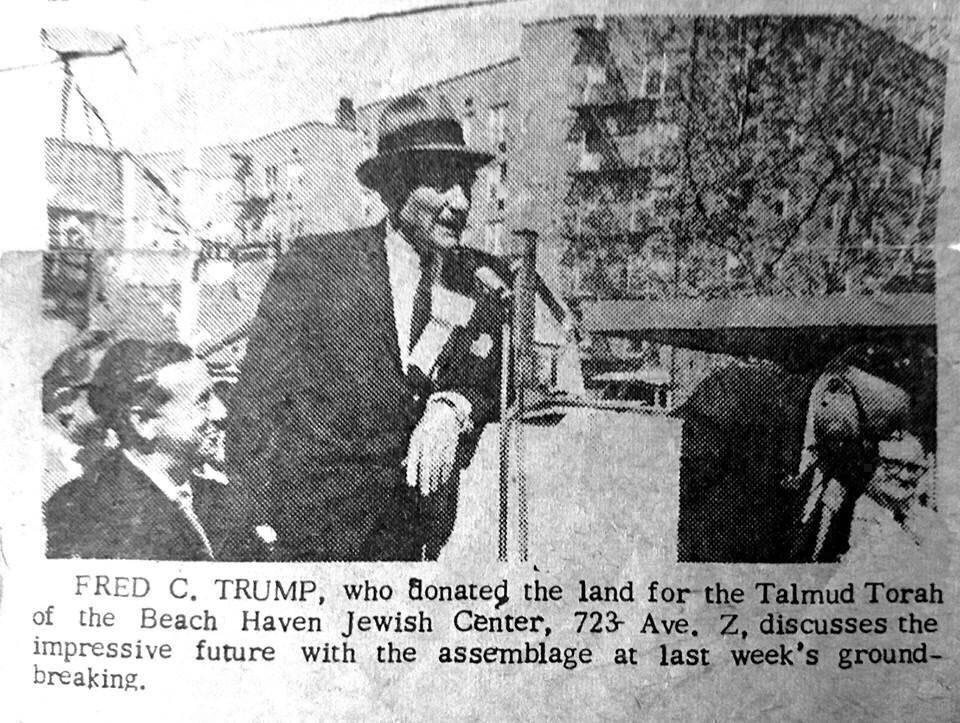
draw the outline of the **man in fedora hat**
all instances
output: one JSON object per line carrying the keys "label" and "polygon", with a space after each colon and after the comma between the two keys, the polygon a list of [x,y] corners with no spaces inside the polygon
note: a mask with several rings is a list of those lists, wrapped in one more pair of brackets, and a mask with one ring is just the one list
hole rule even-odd
{"label": "man in fedora hat", "polygon": [[466,147],[461,126],[444,101],[408,94],[389,103],[380,119],[377,155],[361,163],[356,173],[363,184],[379,192],[389,213],[376,227],[298,239],[278,265],[262,297],[233,401],[227,439],[232,477],[249,489],[256,514],[277,531],[277,558],[288,560],[418,560],[437,553],[437,535],[449,535],[456,503],[455,485],[450,482],[480,427],[496,412],[499,375],[497,342],[503,311],[499,297],[480,282],[492,260],[459,246],[470,208],[470,192],[477,169],[493,159],[490,154]]}

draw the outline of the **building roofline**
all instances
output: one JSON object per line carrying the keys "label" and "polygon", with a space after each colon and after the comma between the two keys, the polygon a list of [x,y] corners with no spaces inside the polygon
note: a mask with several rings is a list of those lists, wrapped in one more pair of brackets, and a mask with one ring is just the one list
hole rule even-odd
{"label": "building roofline", "polygon": [[[522,27],[536,26],[568,22],[579,20],[582,21],[590,18],[595,17],[596,13],[584,13],[580,14],[560,15],[536,18],[522,22]],[[653,17],[651,16],[636,16],[639,17]]]}
{"label": "building roofline", "polygon": [[505,59],[482,66],[429,83],[424,84],[415,87],[402,93],[387,95],[367,103],[361,104],[356,107],[357,111],[375,106],[403,96],[409,93],[431,89],[436,87],[442,84],[458,80],[493,69],[499,67],[508,65],[519,61],[522,57],[518,54]]}
{"label": "building roofline", "polygon": [[[234,147],[267,139],[280,134],[311,126],[340,131],[351,134],[355,133],[332,122],[319,120],[307,120],[274,130],[255,136],[229,141],[224,141],[211,144],[202,145],[201,150],[209,150]],[[142,158],[179,153],[182,149],[176,149],[143,151],[136,154]]]}
{"label": "building roofline", "polygon": [[838,16],[827,16],[831,21],[840,24],[847,23],[854,24],[860,29],[872,34],[877,37],[882,37],[897,44],[909,52],[921,58],[926,62],[937,66],[939,72],[946,73],[946,63],[930,54],[921,50],[885,29],[871,25],[858,15],[840,15]]}
{"label": "building roofline", "polygon": [[50,136],[45,136],[43,141],[61,145],[82,148],[110,155],[132,155],[132,152],[125,148],[121,147],[111,147],[103,145],[73,140],[73,139]]}
{"label": "building roofline", "polygon": [[[839,25],[846,23],[856,24],[859,28],[876,36],[882,36],[931,63],[936,64],[942,72],[946,73],[946,62],[910,44],[887,30],[872,25],[865,21],[863,16],[852,14],[835,15],[829,14],[801,14],[806,17],[817,17]],[[595,13],[584,13],[531,19],[522,23],[523,28],[576,21],[583,21],[595,17]],[[685,14],[679,15],[666,13],[636,17],[694,17],[694,15]],[[722,15],[706,14],[701,17],[726,17]],[[606,14],[610,17],[629,17],[621,14]],[[761,15],[765,13],[755,13],[752,15]]]}

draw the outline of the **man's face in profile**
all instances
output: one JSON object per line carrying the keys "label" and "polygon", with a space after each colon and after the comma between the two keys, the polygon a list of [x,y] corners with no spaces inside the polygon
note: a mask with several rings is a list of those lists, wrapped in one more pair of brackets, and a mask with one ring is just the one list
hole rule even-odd
{"label": "man's face in profile", "polygon": [[476,175],[471,169],[438,159],[425,160],[411,171],[407,187],[411,189],[402,204],[399,212],[400,228],[407,240],[422,254],[438,249],[446,249],[458,245],[466,225],[470,209],[471,189]]}
{"label": "man's face in profile", "polygon": [[210,444],[210,440],[216,436],[220,425],[226,415],[225,407],[215,393],[213,382],[204,363],[196,358],[161,368],[156,375],[156,382],[167,391],[170,398],[155,409],[151,423],[153,427],[153,439],[157,450],[162,451],[190,462],[221,461],[208,458],[220,456],[221,445]]}

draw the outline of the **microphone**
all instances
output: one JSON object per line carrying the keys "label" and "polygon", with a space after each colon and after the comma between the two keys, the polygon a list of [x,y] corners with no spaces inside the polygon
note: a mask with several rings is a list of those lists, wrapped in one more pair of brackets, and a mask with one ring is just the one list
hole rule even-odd
{"label": "microphone", "polygon": [[512,296],[512,290],[508,284],[492,269],[488,266],[480,266],[474,270],[474,276],[484,290],[488,292],[497,295],[501,300],[505,300]]}

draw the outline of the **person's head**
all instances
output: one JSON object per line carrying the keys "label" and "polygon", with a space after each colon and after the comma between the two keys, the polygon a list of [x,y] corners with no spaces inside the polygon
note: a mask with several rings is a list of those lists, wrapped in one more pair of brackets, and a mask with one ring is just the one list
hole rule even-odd
{"label": "person's head", "polygon": [[447,249],[458,245],[466,226],[471,204],[471,189],[475,174],[472,169],[450,164],[440,157],[423,157],[419,164],[400,168],[390,191],[384,193],[384,202],[390,212],[392,223],[421,254],[440,249]]}
{"label": "person's head", "polygon": [[202,462],[204,454],[210,454],[209,439],[224,421],[225,408],[215,394],[213,383],[205,365],[188,346],[177,342],[151,342],[140,340],[123,340],[111,348],[104,357],[91,384],[90,403],[106,425],[115,430],[123,448],[150,454],[161,454],[184,472],[190,472]]}
{"label": "person's head", "polygon": [[96,414],[89,404],[88,391],[96,369],[113,341],[113,335],[103,331],[95,331],[87,334],[57,357],[42,377],[42,408],[47,426],[63,436],[74,445],[83,446],[96,442],[103,432]]}
{"label": "person's head", "polygon": [[[912,349],[899,350],[880,344],[866,343],[850,347],[828,365],[815,386],[811,402],[817,455],[826,472],[857,494],[863,491],[884,461],[883,449],[903,449],[905,444],[920,450],[927,413],[918,402],[921,395],[921,386],[934,383],[925,367],[923,355]],[[908,462],[914,463],[912,451]]]}
{"label": "person's head", "polygon": [[905,430],[879,443],[879,463],[865,490],[868,496],[895,514],[903,514],[916,501],[926,505],[925,497],[927,476],[930,471],[931,455],[924,450],[918,437]]}
{"label": "person's head", "polygon": [[472,187],[478,168],[492,160],[491,154],[468,148],[464,143],[462,127],[443,97],[433,100],[411,93],[389,103],[380,117],[377,155],[361,163],[357,171],[358,178],[367,186],[379,192],[394,225],[420,253],[453,247],[459,243],[469,215]]}

